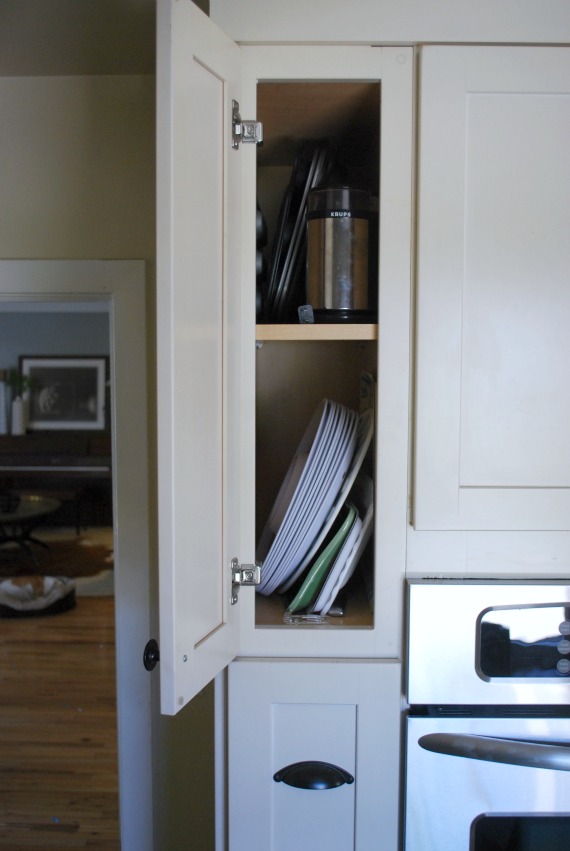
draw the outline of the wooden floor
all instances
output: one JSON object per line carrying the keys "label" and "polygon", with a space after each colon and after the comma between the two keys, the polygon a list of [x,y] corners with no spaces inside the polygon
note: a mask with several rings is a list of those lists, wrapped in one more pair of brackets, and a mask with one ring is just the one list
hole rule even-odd
{"label": "wooden floor", "polygon": [[110,597],[79,597],[75,609],[55,616],[17,619],[0,619],[0,846],[2,850],[83,848],[104,851],[119,849],[114,620],[114,598]]}

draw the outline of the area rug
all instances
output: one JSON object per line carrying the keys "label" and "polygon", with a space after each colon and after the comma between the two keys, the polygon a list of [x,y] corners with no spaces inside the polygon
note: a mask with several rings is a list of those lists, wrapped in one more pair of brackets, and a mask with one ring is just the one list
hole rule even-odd
{"label": "area rug", "polygon": [[25,575],[31,573],[42,576],[65,576],[76,580],[78,594],[113,594],[113,565],[112,530],[85,530],[78,536],[73,530],[37,531],[36,536],[45,543],[47,547],[33,545],[31,554],[19,547],[12,545],[0,546],[0,578]]}

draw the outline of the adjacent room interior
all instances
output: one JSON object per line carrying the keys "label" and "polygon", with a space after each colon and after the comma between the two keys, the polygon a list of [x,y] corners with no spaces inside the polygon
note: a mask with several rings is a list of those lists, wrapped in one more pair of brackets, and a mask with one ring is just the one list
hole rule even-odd
{"label": "adjacent room interior", "polygon": [[[114,571],[108,305],[103,302],[57,302],[2,302],[0,308],[0,601],[3,620],[0,677],[5,684],[0,742],[5,772],[11,770],[12,788],[8,810],[22,814],[3,831],[3,841],[18,843],[24,835],[52,833],[72,816],[73,840],[89,831],[110,847],[119,847],[119,813],[116,727]],[[33,819],[21,809],[22,791],[35,801]],[[24,414],[20,415],[18,399],[24,402]],[[92,391],[100,396],[93,405]]]}

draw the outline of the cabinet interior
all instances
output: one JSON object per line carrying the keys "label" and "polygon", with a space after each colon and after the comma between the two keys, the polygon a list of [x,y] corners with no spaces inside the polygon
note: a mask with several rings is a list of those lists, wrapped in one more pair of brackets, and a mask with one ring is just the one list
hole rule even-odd
{"label": "cabinet interior", "polygon": [[257,119],[263,123],[264,139],[257,153],[258,176],[257,185],[257,198],[267,223],[268,233],[267,254],[272,245],[281,202],[301,142],[328,139],[337,147],[339,162],[348,168],[351,176],[366,184],[374,197],[378,198],[379,176],[380,121],[381,82],[259,82],[257,89]]}
{"label": "cabinet interior", "polygon": [[[256,355],[256,541],[264,527],[286,472],[310,420],[322,399],[327,398],[359,411],[360,375],[364,369],[376,378],[378,327],[374,324],[345,324],[339,325],[258,325]],[[369,187],[373,198],[378,199],[379,174],[380,82],[319,82],[264,82],[258,84],[257,118],[264,125],[264,142],[257,152],[257,200],[267,225],[266,263],[269,259],[283,195],[290,179],[296,154],[302,141],[327,139],[336,147],[344,174]],[[373,627],[373,615],[359,577],[360,566],[356,569],[343,617],[329,618],[326,627]],[[282,622],[288,599],[275,593],[268,598],[256,593],[256,627],[280,626],[291,629]],[[373,541],[367,548],[363,560],[373,563]],[[375,279],[370,285],[371,291],[377,291]],[[323,628],[324,624],[313,625],[309,628]]]}
{"label": "cabinet interior", "polygon": [[305,139],[317,140],[327,138],[333,140],[346,151],[354,167],[361,167],[372,181],[378,179],[379,120],[380,91],[380,82],[259,82],[257,90],[257,117],[264,125],[264,141],[258,152],[258,166],[291,166],[300,140]]}

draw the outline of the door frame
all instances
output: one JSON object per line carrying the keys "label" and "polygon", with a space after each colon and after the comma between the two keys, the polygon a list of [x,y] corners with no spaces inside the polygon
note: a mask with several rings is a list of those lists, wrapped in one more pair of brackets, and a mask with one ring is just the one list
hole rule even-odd
{"label": "door frame", "polygon": [[98,302],[106,304],[110,326],[110,358],[112,413],[112,467],[114,522],[116,659],[119,795],[121,847],[124,851],[152,851],[153,837],[151,714],[151,678],[142,663],[142,651],[150,635],[150,525],[149,484],[146,316],[146,270],[144,261],[58,260],[0,260],[0,311],[4,302],[19,302],[22,306],[40,303]]}

